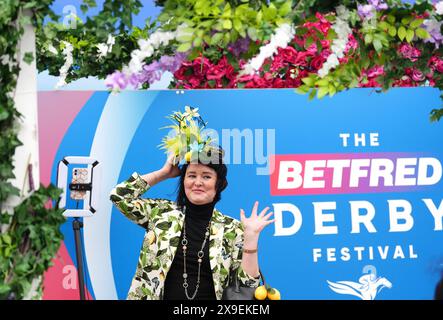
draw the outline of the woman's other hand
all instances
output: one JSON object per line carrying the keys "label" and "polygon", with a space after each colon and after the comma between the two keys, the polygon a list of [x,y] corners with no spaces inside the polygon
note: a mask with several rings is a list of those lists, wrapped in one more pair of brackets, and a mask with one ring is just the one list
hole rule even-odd
{"label": "woman's other hand", "polygon": [[253,208],[251,215],[247,218],[243,209],[241,209],[240,214],[242,224],[243,224],[245,236],[258,236],[263,229],[268,225],[274,222],[276,220],[268,220],[273,214],[272,212],[268,213],[269,207],[264,208],[259,214],[257,214],[259,201],[256,201]]}

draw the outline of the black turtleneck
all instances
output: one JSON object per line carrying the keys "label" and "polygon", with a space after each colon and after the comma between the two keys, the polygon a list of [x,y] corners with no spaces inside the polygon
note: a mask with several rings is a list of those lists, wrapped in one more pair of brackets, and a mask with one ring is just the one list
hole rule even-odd
{"label": "black turtleneck", "polygon": [[[191,203],[186,199],[185,219],[186,233],[186,237],[188,241],[186,260],[186,265],[188,277],[187,281],[188,285],[188,293],[191,297],[195,290],[198,274],[197,252],[201,249],[205,236],[206,229],[212,216],[215,203],[211,203],[203,205],[195,205]],[[183,283],[184,264],[183,257],[183,251],[181,242],[183,237],[182,232],[176,253],[170,269],[166,276],[163,299],[168,300],[188,300],[185,294]],[[212,273],[210,266],[209,255],[209,237],[204,248],[204,257],[201,265],[200,278],[200,285],[194,300],[214,300],[216,299]]]}

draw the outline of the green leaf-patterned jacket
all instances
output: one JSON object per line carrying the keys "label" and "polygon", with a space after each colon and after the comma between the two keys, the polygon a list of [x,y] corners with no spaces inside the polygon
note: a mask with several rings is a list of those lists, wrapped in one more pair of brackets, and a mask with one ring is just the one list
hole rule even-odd
{"label": "green leaf-patterned jacket", "polygon": [[[138,173],[134,172],[129,179],[119,184],[111,191],[110,198],[119,210],[127,217],[139,225],[146,229],[143,243],[136,271],[127,298],[131,300],[137,299],[157,300],[162,299],[165,280],[174,258],[178,246],[185,215],[172,201],[163,199],[143,199],[139,197],[151,187]],[[215,207],[211,220],[211,227],[209,241],[209,250],[210,264],[213,276],[216,298],[220,300],[224,289],[228,284],[228,276],[231,272],[236,270],[241,284],[251,287],[258,287],[259,279],[250,276],[244,272],[241,266],[243,239],[243,227],[240,221],[222,214]]]}

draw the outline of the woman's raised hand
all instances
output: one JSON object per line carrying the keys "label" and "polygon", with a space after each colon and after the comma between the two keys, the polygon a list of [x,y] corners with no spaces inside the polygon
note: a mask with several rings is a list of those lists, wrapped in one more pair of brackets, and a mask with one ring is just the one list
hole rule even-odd
{"label": "woman's raised hand", "polygon": [[177,164],[174,164],[175,156],[173,155],[169,155],[164,165],[161,170],[162,173],[165,179],[170,178],[174,178],[178,176],[180,176],[181,173],[179,168]]}
{"label": "woman's raised hand", "polygon": [[247,218],[243,209],[241,209],[240,213],[241,221],[243,225],[245,234],[248,235],[256,235],[258,236],[261,231],[268,225],[274,222],[276,220],[268,220],[273,214],[272,212],[268,213],[269,207],[264,208],[259,214],[257,214],[258,208],[258,201],[256,201],[253,208],[251,215]]}

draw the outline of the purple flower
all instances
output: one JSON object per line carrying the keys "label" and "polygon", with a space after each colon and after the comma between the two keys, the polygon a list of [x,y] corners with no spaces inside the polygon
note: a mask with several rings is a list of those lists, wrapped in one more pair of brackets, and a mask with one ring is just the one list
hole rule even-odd
{"label": "purple flower", "polygon": [[178,70],[182,63],[186,57],[186,53],[179,53],[174,56],[163,56],[157,61],[155,61],[148,65],[144,65],[142,71],[137,76],[137,85],[145,83],[153,84],[155,82],[160,80],[163,73],[167,71],[173,73]]}
{"label": "purple flower", "polygon": [[248,51],[249,49],[250,39],[248,38],[240,38],[234,43],[230,45],[229,45],[228,49],[237,57],[238,57],[243,53]]}
{"label": "purple flower", "polygon": [[125,89],[128,83],[128,81],[126,77],[122,72],[118,71],[117,71],[112,74],[107,76],[105,83],[106,86],[113,90],[120,90]]}
{"label": "purple flower", "polygon": [[162,74],[166,71],[173,73],[178,70],[187,55],[186,53],[179,53],[174,56],[163,56],[157,61],[155,61],[148,65],[144,65],[140,73],[136,74],[127,75],[119,71],[117,71],[107,77],[105,81],[105,85],[113,90],[124,90],[129,84],[135,88],[139,88],[142,84],[147,83],[151,84],[161,79]]}
{"label": "purple flower", "polygon": [[384,10],[388,9],[388,5],[381,0],[368,0],[368,4],[364,5],[358,5],[358,13],[361,18],[366,19],[371,19],[374,15],[376,11]]}
{"label": "purple flower", "polygon": [[388,7],[387,4],[382,1],[378,0],[368,0],[368,3],[374,7],[377,11],[381,10],[385,10],[389,8]]}
{"label": "purple flower", "polygon": [[365,19],[369,19],[373,17],[374,13],[374,7],[371,5],[360,5],[359,3],[358,8],[358,13],[361,18]]}
{"label": "purple flower", "polygon": [[443,23],[442,21],[438,21],[434,19],[429,19],[431,20],[426,20],[424,23],[426,31],[427,30],[431,37],[427,39],[424,40],[425,43],[430,42],[434,44],[437,50],[442,43],[443,45],[443,36],[441,33],[441,26]]}

